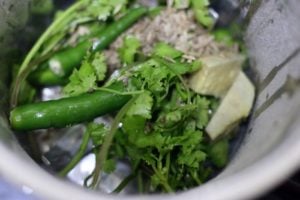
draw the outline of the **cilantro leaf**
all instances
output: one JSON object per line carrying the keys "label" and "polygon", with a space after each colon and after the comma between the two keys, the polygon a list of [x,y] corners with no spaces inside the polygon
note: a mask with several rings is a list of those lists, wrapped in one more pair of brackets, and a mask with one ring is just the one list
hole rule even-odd
{"label": "cilantro leaf", "polygon": [[123,45],[118,50],[120,60],[124,63],[128,64],[132,64],[135,60],[135,55],[137,54],[138,50],[141,46],[141,42],[136,38],[131,36],[126,36],[123,41]]}
{"label": "cilantro leaf", "polygon": [[190,151],[190,149],[186,149],[188,150],[183,151],[178,158],[177,161],[179,164],[188,166],[194,168],[199,168],[199,166],[206,158],[206,154],[200,150]]}
{"label": "cilantro leaf", "polygon": [[107,134],[108,130],[108,128],[103,124],[99,124],[92,122],[87,125],[87,130],[85,131],[89,132],[89,134],[94,146],[98,146],[102,144],[104,140],[104,136]]}
{"label": "cilantro leaf", "polygon": [[97,81],[103,81],[105,78],[107,71],[107,67],[104,54],[97,52],[96,52],[93,57],[91,63],[91,64],[93,67],[95,71],[95,74],[97,78]]}
{"label": "cilantro leaf", "polygon": [[105,161],[103,167],[103,171],[107,173],[111,173],[114,172],[115,168],[116,170],[116,161],[113,159],[108,159],[106,160]]}
{"label": "cilantro leaf", "polygon": [[198,61],[196,61],[190,64],[191,63],[185,63],[177,62],[173,60],[174,61],[171,61],[165,57],[154,57],[154,60],[161,65],[167,66],[168,69],[172,72],[177,75],[182,75],[193,72],[197,70],[201,67],[201,63]]}
{"label": "cilantro leaf", "polygon": [[174,0],[171,6],[173,6],[177,9],[185,9],[190,7],[193,9],[195,17],[198,23],[207,28],[210,29],[214,26],[215,21],[213,17],[211,15],[209,11],[209,4],[210,6],[209,0]]}
{"label": "cilantro leaf", "polygon": [[106,0],[107,3],[113,7],[112,13],[114,14],[112,15],[115,15],[121,11],[123,10],[121,9],[125,9],[128,2],[128,0]]}
{"label": "cilantro leaf", "polygon": [[202,65],[202,62],[200,60],[196,60],[192,62],[190,71],[188,72],[191,73],[201,69]]}
{"label": "cilantro leaf", "polygon": [[154,54],[164,58],[168,58],[173,59],[180,58],[183,54],[184,53],[180,51],[163,42],[162,42],[155,44],[153,51]]}
{"label": "cilantro leaf", "polygon": [[234,43],[235,42],[232,36],[232,32],[231,34],[230,30],[224,28],[220,28],[218,29],[213,31],[213,34],[216,41],[221,42],[222,42],[228,46],[232,46]]}
{"label": "cilantro leaf", "polygon": [[127,116],[123,121],[123,128],[128,135],[128,139],[131,144],[132,145],[138,148],[153,147],[159,148],[163,146],[164,142],[164,138],[159,134],[161,133],[155,132],[147,133],[145,129],[146,122],[145,118],[143,118],[140,116]]}
{"label": "cilantro leaf", "polygon": [[197,109],[195,115],[197,127],[200,129],[202,129],[208,124],[209,120],[209,107],[210,103],[207,99],[203,98],[202,98],[198,95],[196,95],[195,99],[194,97],[194,102],[197,107]]}
{"label": "cilantro leaf", "polygon": [[179,105],[175,107],[174,107],[169,111],[165,112],[161,112],[155,124],[155,127],[158,127],[163,129],[167,129],[181,125],[183,122],[185,120],[190,117],[193,112],[195,111],[196,107],[195,105]]}
{"label": "cilantro leaf", "polygon": [[174,0],[174,5],[176,9],[185,9],[189,7],[190,1],[191,0]]}
{"label": "cilantro leaf", "polygon": [[198,148],[198,145],[201,143],[202,139],[202,132],[198,131],[186,131],[184,134],[183,138],[181,151],[177,159],[178,164],[180,164],[195,168],[199,168],[200,163],[204,161],[206,158],[206,154]]}
{"label": "cilantro leaf", "polygon": [[223,139],[223,140],[218,141],[210,146],[208,153],[209,157],[210,155],[211,160],[215,166],[216,165],[219,168],[221,168],[225,166],[228,161],[229,144],[227,139]]}
{"label": "cilantro leaf", "polygon": [[86,14],[86,15],[94,18],[96,17],[101,21],[106,21],[109,16],[118,14],[121,10],[125,8],[127,3],[127,0],[93,0],[87,9]]}
{"label": "cilantro leaf", "polygon": [[122,123],[123,125],[122,127],[123,129],[128,135],[130,138],[132,135],[133,140],[132,141],[134,142],[136,138],[135,139],[135,134],[137,133],[139,134],[144,133],[145,127],[146,119],[140,116],[127,116],[123,119]]}
{"label": "cilantro leaf", "polygon": [[153,104],[153,97],[152,99],[151,94],[149,91],[145,91],[145,92],[139,95],[139,96],[134,103],[133,106],[130,107],[126,114],[126,115],[131,116],[135,116],[137,115],[142,117],[146,119],[150,119],[152,115],[151,116],[151,111]]}
{"label": "cilantro leaf", "polygon": [[158,124],[162,125],[167,128],[173,127],[174,126],[179,122],[182,120],[182,112],[181,114],[180,110],[174,110],[176,111],[172,111],[167,113],[163,113],[159,116],[158,120]]}
{"label": "cilantro leaf", "polygon": [[192,8],[193,8],[196,20],[202,25],[210,29],[211,28],[212,28],[214,24],[214,20],[210,14],[209,11],[208,7],[209,5],[209,1],[207,0],[191,0]]}
{"label": "cilantro leaf", "polygon": [[112,6],[108,6],[102,3],[102,1],[92,1],[92,4],[88,7],[87,12],[92,17],[97,17],[98,20],[103,21],[108,20],[106,19],[110,16],[112,8],[110,7]]}
{"label": "cilantro leaf", "polygon": [[90,63],[86,60],[84,60],[79,70],[75,69],[74,70],[69,79],[70,81],[63,89],[63,93],[68,96],[74,96],[93,90],[96,86],[96,77],[94,73],[94,70]]}
{"label": "cilantro leaf", "polygon": [[75,69],[69,78],[69,82],[63,89],[63,93],[67,96],[73,96],[80,95],[80,94],[92,91],[96,88],[97,88],[97,81],[102,81],[105,77],[106,72],[107,70],[107,66],[106,66],[103,54],[98,53],[92,54],[88,54],[84,60],[83,60],[81,65],[79,69]]}
{"label": "cilantro leaf", "polygon": [[143,86],[155,95],[160,95],[165,92],[168,87],[170,79],[171,79],[176,76],[175,75],[174,73],[169,70],[166,66],[162,65],[154,60],[155,59],[151,59],[143,63],[138,66],[134,73],[134,76],[141,80],[143,84]]}

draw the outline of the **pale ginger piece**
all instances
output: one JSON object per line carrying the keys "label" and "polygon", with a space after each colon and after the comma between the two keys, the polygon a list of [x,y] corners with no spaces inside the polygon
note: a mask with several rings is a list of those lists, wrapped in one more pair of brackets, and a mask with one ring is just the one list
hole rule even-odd
{"label": "pale ginger piece", "polygon": [[228,54],[226,55],[213,55],[200,58],[202,65],[201,69],[197,72],[193,74],[189,80],[189,87],[197,93],[205,95],[211,95],[217,97],[223,98],[233,83],[237,76],[241,72],[241,67],[245,59],[245,56],[238,54]]}
{"label": "pale ginger piece", "polygon": [[255,90],[254,86],[244,73],[241,70],[238,75],[234,81],[232,85],[222,100],[220,105],[216,111],[206,128],[206,131],[211,139],[213,140],[217,138],[224,133],[228,132],[230,128],[244,118],[248,116],[251,110],[253,103],[255,95]]}

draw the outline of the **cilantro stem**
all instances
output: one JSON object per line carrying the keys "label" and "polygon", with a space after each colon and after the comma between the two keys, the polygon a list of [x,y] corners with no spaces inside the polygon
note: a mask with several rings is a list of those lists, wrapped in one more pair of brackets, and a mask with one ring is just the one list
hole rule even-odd
{"label": "cilantro stem", "polygon": [[119,127],[119,124],[121,120],[124,116],[128,110],[133,104],[139,96],[140,95],[136,95],[123,106],[116,116],[114,121],[113,122],[110,130],[109,133],[105,136],[103,144],[98,155],[96,155],[96,165],[94,171],[93,180],[91,186],[94,189],[98,187],[101,180],[101,178],[100,174],[102,170],[103,165],[106,159],[107,159],[108,151],[112,143],[112,141],[116,132]]}
{"label": "cilantro stem", "polygon": [[167,181],[164,181],[160,183],[162,184],[162,185],[166,191],[166,192],[171,193],[173,193],[174,192],[170,185],[169,185]]}
{"label": "cilantro stem", "polygon": [[163,166],[162,165],[163,154],[160,153],[159,155],[158,162],[159,160],[157,167],[158,165],[158,169],[161,170],[162,170]]}
{"label": "cilantro stem", "polygon": [[88,184],[89,180],[93,177],[94,173],[94,170],[92,173],[87,176],[84,180],[83,185],[84,187],[89,188],[90,186]]}
{"label": "cilantro stem", "polygon": [[138,172],[137,178],[138,188],[139,193],[142,194],[144,192],[143,188],[143,184],[142,173],[140,169]]}
{"label": "cilantro stem", "polygon": [[168,180],[170,165],[170,152],[168,152],[166,158],[166,168],[167,170],[166,177]]}
{"label": "cilantro stem", "polygon": [[163,176],[159,170],[157,170],[157,169],[153,164],[152,166],[152,170],[153,168],[154,172],[160,180],[160,183],[166,192],[171,193],[173,193],[174,192],[170,185],[169,184],[166,178],[166,177]]}
{"label": "cilantro stem", "polygon": [[78,163],[82,158],[83,157],[88,145],[89,140],[90,136],[88,131],[86,131],[83,136],[81,144],[78,151],[76,153],[72,160],[68,163],[68,165],[61,170],[58,174],[59,176],[63,177],[67,175],[69,171],[73,169]]}
{"label": "cilantro stem", "polygon": [[113,93],[120,95],[135,95],[144,93],[144,91],[142,90],[138,91],[138,90],[136,91],[122,92],[115,90],[103,87],[99,88],[94,89],[96,90],[103,91]]}
{"label": "cilantro stem", "polygon": [[189,89],[187,85],[181,75],[177,74],[176,74],[179,79],[184,87],[186,91],[187,95],[187,100],[188,104],[191,104],[191,94]]}
{"label": "cilantro stem", "polygon": [[40,49],[43,44],[47,39],[53,32],[53,31],[63,23],[64,23],[64,19],[68,17],[70,14],[74,12],[79,8],[86,3],[87,0],[80,0],[82,1],[78,1],[75,3],[69,8],[64,12],[62,13],[60,17],[56,19],[42,35],[35,44],[29,52],[21,65],[16,79],[14,87],[12,88],[11,99],[10,103],[11,107],[15,107],[17,105],[19,93],[20,91],[21,85],[25,80],[34,66],[30,65],[29,64]]}
{"label": "cilantro stem", "polygon": [[122,181],[113,191],[113,193],[118,193],[122,191],[127,185],[127,184],[137,176],[135,175],[137,174],[133,173],[129,175],[124,179]]}
{"label": "cilantro stem", "polygon": [[201,186],[202,182],[198,177],[195,171],[190,171],[190,174],[194,180],[199,186],[200,184]]}

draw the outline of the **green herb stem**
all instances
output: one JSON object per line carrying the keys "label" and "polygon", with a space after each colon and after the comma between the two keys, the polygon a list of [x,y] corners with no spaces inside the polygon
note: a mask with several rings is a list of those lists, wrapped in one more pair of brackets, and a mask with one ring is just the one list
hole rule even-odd
{"label": "green herb stem", "polygon": [[144,191],[143,182],[142,176],[142,172],[140,169],[138,172],[137,178],[138,190],[141,195]]}
{"label": "green herb stem", "polygon": [[167,170],[166,177],[168,180],[170,165],[170,152],[168,152],[166,158],[166,168]]}
{"label": "green herb stem", "polygon": [[136,177],[136,174],[134,173],[129,175],[124,179],[123,179],[119,185],[114,189],[113,193],[118,193],[122,191],[127,185],[128,183]]}
{"label": "green herb stem", "polygon": [[29,64],[40,49],[43,44],[56,28],[60,26],[69,15],[74,12],[79,8],[86,3],[87,0],[81,0],[83,1],[78,1],[75,3],[61,15],[58,19],[54,21],[38,40],[29,52],[21,65],[16,79],[15,84],[12,90],[11,99],[10,103],[11,107],[15,107],[17,105],[19,93],[20,91],[21,85],[26,78],[27,77],[34,66],[29,65]]}
{"label": "green herb stem", "polygon": [[118,128],[119,128],[119,124],[121,120],[132,105],[139,96],[138,94],[137,96],[135,96],[124,105],[121,109],[116,116],[114,121],[113,122],[110,130],[108,134],[105,136],[103,144],[98,155],[96,155],[96,164],[94,172],[93,180],[91,186],[94,189],[98,187],[101,180],[101,175],[102,168],[107,158],[108,152],[115,134]]}
{"label": "green herb stem", "polygon": [[58,175],[62,177],[66,176],[70,170],[71,170],[77,165],[84,155],[86,151],[88,144],[90,136],[88,131],[86,131],[82,139],[82,142],[80,146],[78,151],[76,153],[72,160],[68,163],[68,165],[59,172]]}
{"label": "green herb stem", "polygon": [[97,88],[94,90],[108,92],[113,93],[119,95],[136,95],[144,93],[144,90],[131,91],[125,92],[121,92],[116,90],[110,89],[106,87],[100,87],[102,88]]}
{"label": "green herb stem", "polygon": [[169,193],[173,193],[174,192],[173,190],[169,184],[166,178],[166,177],[163,176],[157,168],[153,165],[152,166],[152,170],[153,168],[154,172],[160,180],[160,183],[162,187],[163,187],[165,191]]}

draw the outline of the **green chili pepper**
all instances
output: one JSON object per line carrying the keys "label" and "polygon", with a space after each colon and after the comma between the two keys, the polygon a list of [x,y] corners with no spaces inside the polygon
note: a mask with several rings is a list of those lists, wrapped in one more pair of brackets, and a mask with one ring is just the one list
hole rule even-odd
{"label": "green chili pepper", "polygon": [[[72,97],[49,101],[41,102],[20,106],[12,110],[10,114],[10,120],[12,128],[16,130],[23,131],[37,129],[41,129],[53,127],[58,128],[64,127],[75,124],[91,120],[98,116],[100,116],[112,112],[121,108],[131,97],[131,95],[125,95],[118,93],[109,92],[100,90],[94,92]],[[124,91],[124,85],[121,83],[116,83],[116,84],[109,86],[108,89],[118,91]]]}
{"label": "green chili pepper", "polygon": [[115,39],[141,17],[147,13],[147,9],[143,7],[139,7],[128,11],[128,13],[117,21],[106,28],[103,31],[96,41],[93,42],[93,44],[88,40],[83,41],[76,46],[77,47],[69,48],[60,51],[50,59],[44,63],[29,75],[28,79],[31,84],[39,86],[48,85],[62,85],[67,83],[67,78],[72,72],[74,68],[78,66],[86,54],[87,50],[92,46],[92,51],[97,51],[102,50],[109,46]]}

